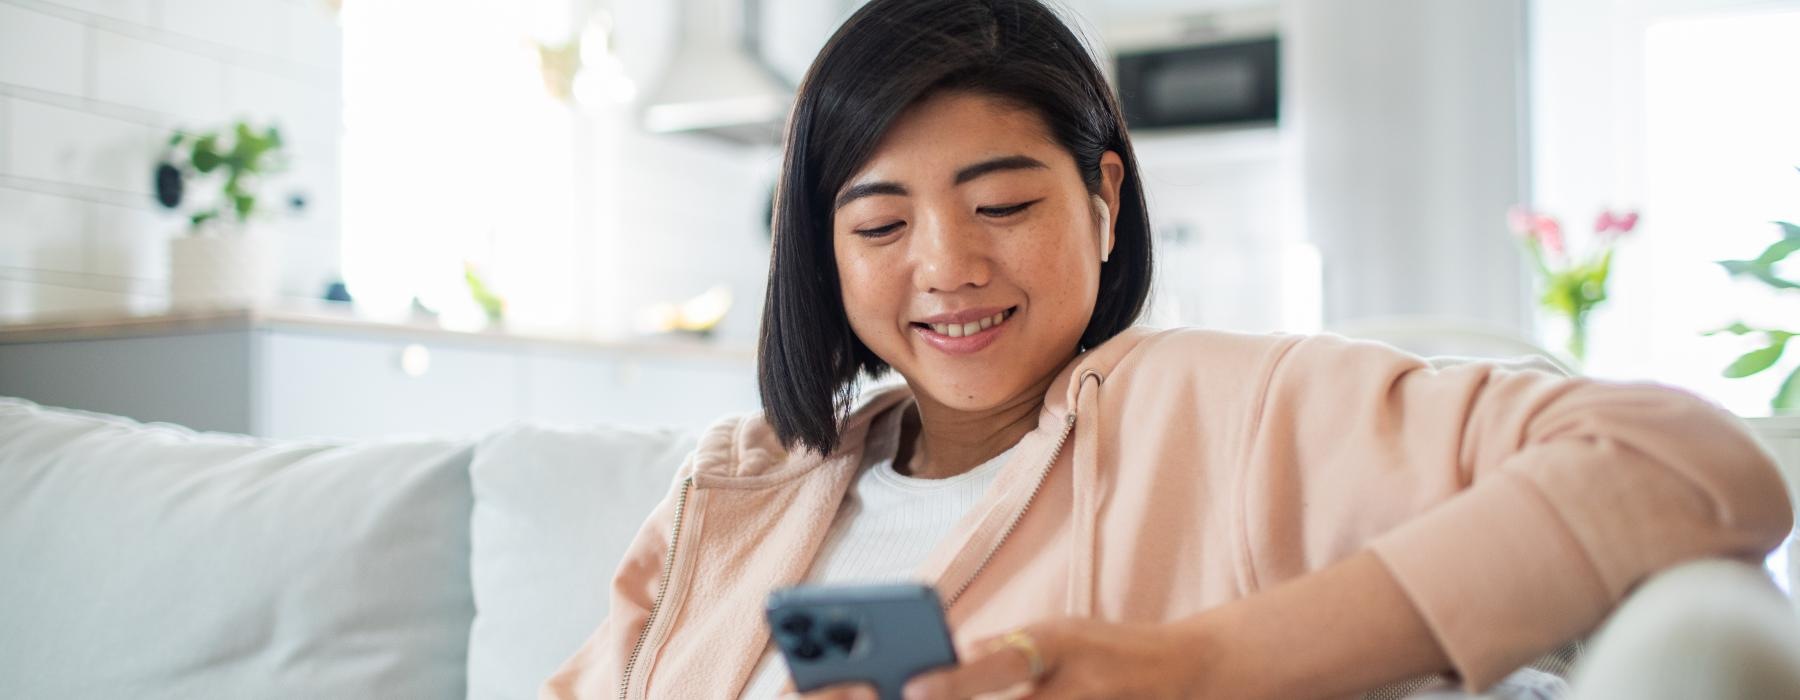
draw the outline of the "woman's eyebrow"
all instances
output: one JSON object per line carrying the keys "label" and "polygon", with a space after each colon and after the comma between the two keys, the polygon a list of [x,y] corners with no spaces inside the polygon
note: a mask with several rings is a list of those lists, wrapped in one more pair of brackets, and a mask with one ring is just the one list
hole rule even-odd
{"label": "woman's eyebrow", "polygon": [[[1034,169],[1048,169],[1047,165],[1037,159],[1022,155],[1011,155],[993,158],[963,167],[957,171],[953,180],[954,185],[960,185],[989,174],[1002,171]],[[907,196],[910,192],[903,186],[889,180],[857,184],[845,189],[835,200],[833,210],[840,209],[858,198],[879,195]]]}
{"label": "woman's eyebrow", "polygon": [[852,201],[864,197],[878,195],[888,195],[905,196],[910,193],[905,187],[897,183],[886,181],[873,182],[858,184],[845,189],[835,200],[833,210],[840,209]]}
{"label": "woman's eyebrow", "polygon": [[960,185],[980,177],[996,172],[1002,171],[1032,169],[1048,169],[1047,165],[1036,159],[1022,155],[1009,155],[995,158],[973,164],[962,168],[957,171],[954,180],[954,185]]}

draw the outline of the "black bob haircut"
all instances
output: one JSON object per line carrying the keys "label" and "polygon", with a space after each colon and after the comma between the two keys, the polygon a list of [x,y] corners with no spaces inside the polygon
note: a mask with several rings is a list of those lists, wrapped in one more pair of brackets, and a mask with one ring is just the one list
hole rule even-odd
{"label": "black bob haircut", "polygon": [[1101,271],[1096,308],[1080,340],[1081,348],[1093,348],[1136,322],[1149,293],[1152,268],[1151,235],[1138,169],[1122,116],[1104,76],[1084,46],[1054,12],[1038,0],[873,0],[854,13],[826,43],[802,82],[787,126],[784,159],[773,207],[770,271],[758,345],[758,383],[765,415],[786,447],[801,445],[829,455],[838,445],[840,422],[854,400],[858,373],[874,377],[889,367],[854,335],[843,306],[832,240],[833,201],[839,189],[864,164],[891,123],[911,105],[938,91],[964,91],[994,97],[1028,108],[1042,118],[1055,141],[1071,154],[1090,193],[1101,190],[1100,160],[1106,151],[1117,152],[1124,165],[1112,253]]}

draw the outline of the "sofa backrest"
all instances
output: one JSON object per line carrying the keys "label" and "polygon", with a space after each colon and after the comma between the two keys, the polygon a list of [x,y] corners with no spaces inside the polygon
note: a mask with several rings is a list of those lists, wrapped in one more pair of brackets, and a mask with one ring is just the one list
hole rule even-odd
{"label": "sofa backrest", "polygon": [[470,570],[477,613],[468,640],[468,697],[472,700],[536,697],[538,686],[592,633],[606,613],[611,580],[624,553],[651,510],[670,492],[675,474],[698,436],[669,431],[623,429],[592,425],[564,427],[522,424],[492,433],[478,444],[471,469],[475,503],[471,525],[472,547]]}
{"label": "sofa backrest", "polygon": [[465,694],[466,637],[474,613],[468,575],[471,441],[419,438],[353,444],[272,442],[43,407],[0,398],[0,698],[454,698]]}

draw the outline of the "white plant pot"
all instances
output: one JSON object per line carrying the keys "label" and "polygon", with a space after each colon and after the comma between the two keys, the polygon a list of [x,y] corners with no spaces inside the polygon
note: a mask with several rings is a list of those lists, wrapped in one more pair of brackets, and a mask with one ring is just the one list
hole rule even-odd
{"label": "white plant pot", "polygon": [[249,229],[219,227],[200,234],[186,234],[170,240],[170,307],[182,309],[256,308],[268,305],[276,296],[279,284],[278,241],[274,235],[253,227]]}

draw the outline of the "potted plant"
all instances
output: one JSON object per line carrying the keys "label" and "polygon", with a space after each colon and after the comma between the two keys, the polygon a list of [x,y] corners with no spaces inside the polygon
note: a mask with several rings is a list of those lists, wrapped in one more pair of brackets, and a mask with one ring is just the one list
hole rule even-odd
{"label": "potted plant", "polygon": [[288,161],[279,129],[272,125],[260,129],[240,120],[225,130],[173,134],[155,171],[156,196],[161,206],[186,213],[187,232],[170,240],[170,306],[180,308],[207,307],[245,308],[263,305],[275,298],[278,285],[278,240],[263,225],[273,211],[261,194],[267,176],[287,169]]}

